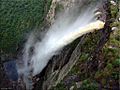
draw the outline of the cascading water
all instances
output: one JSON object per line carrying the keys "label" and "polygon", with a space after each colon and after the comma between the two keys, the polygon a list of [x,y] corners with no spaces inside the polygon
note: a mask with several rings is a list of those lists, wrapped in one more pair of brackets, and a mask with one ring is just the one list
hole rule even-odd
{"label": "cascading water", "polygon": [[[49,61],[51,57],[55,55],[65,46],[69,44],[76,39],[84,34],[91,32],[92,32],[97,29],[100,29],[104,27],[104,22],[97,20],[95,20],[94,13],[95,9],[91,8],[89,8],[80,14],[77,13],[76,17],[75,15],[75,18],[67,12],[67,11],[58,18],[57,18],[55,22],[46,33],[42,39],[41,41],[35,42],[34,37],[35,37],[32,33],[28,39],[28,40],[25,45],[23,57],[23,64],[21,68],[19,64],[18,65],[18,73],[23,76],[23,81],[25,82],[27,90],[28,89],[30,89],[32,85],[31,78],[32,77],[38,74],[42,71]],[[30,52],[31,47],[33,47],[33,54],[31,55],[29,54]],[[72,13],[74,13],[73,11]]]}

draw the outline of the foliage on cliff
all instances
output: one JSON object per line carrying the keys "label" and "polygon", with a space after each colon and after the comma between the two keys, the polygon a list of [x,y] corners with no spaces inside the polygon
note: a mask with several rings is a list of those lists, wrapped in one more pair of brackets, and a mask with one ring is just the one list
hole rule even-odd
{"label": "foliage on cliff", "polygon": [[26,32],[27,33],[36,28],[40,27],[40,26],[44,20],[48,11],[51,1],[52,0],[1,0],[0,3],[0,50],[1,52],[6,54],[11,53],[15,53],[17,49],[19,44],[21,45],[24,43],[22,42],[26,36]]}
{"label": "foliage on cliff", "polygon": [[[92,61],[88,61],[90,57],[90,53],[92,53],[88,51],[92,51],[94,47],[95,49],[95,44],[98,44],[97,40],[99,40],[100,36],[102,36],[97,33],[94,33],[87,36],[87,41],[84,43],[83,48],[84,53],[82,53],[82,56],[81,56],[79,61],[76,64],[71,70],[69,73],[56,87],[52,88],[52,90],[88,90],[99,90],[97,89],[104,90],[102,89],[109,90],[118,90],[119,88],[119,78],[120,72],[119,74],[120,58],[120,24],[118,20],[114,20],[111,24],[111,28],[114,27],[118,28],[118,30],[112,31],[112,32],[108,41],[105,45],[102,50],[100,50],[97,54],[96,52],[96,56]],[[110,9],[111,15],[111,19],[116,19],[118,15],[118,7],[116,6],[111,5]],[[97,38],[94,38],[95,37]]]}
{"label": "foliage on cliff", "polygon": [[[119,71],[120,59],[120,34],[120,30],[119,30],[112,33],[109,40],[106,44],[103,49],[96,53],[96,57],[91,61],[89,61],[90,55],[96,47],[97,43],[98,45],[98,40],[100,40],[101,34],[97,32],[91,34],[87,34],[86,36],[85,43],[82,45],[81,43],[81,55],[79,60],[76,64],[70,71],[66,77],[55,87],[52,88],[52,90],[69,90],[67,89],[74,90],[98,90],[98,88],[107,89],[114,89],[118,88]],[[0,27],[0,48],[1,52],[6,53],[11,53],[16,52],[18,46],[22,41],[26,34],[25,33],[29,32],[35,28],[36,28],[40,27],[43,21],[51,2],[51,0],[13,0],[12,1],[6,0],[1,0],[0,5],[1,3],[0,14],[0,22],[1,20]],[[112,6],[111,5],[111,10],[112,18],[116,18],[118,9],[116,7]],[[120,23],[116,22],[111,23],[111,27],[115,26],[120,27]],[[64,7],[60,6],[56,8],[56,10],[60,10]],[[70,47],[75,46],[75,42]],[[37,84],[38,88],[39,86],[39,81]],[[56,65],[56,67],[60,67],[58,66]]]}

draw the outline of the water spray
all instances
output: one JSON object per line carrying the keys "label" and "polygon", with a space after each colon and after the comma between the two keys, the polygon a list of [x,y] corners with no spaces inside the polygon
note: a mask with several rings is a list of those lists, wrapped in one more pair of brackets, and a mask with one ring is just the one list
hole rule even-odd
{"label": "water spray", "polygon": [[[71,43],[76,39],[81,36],[88,33],[93,32],[96,30],[99,30],[103,28],[105,23],[105,22],[99,20],[95,20],[94,15],[94,10],[92,9],[88,9],[83,13],[79,15],[73,21],[73,18],[67,16],[66,14],[57,19],[55,22],[46,33],[42,39],[41,41],[35,42],[34,37],[36,36],[32,35],[30,36],[27,41],[24,49],[23,60],[23,64],[22,66],[17,63],[17,70],[19,77],[22,75],[22,78],[24,82],[26,85],[26,89],[30,90],[32,87],[32,77],[40,73],[45,67],[48,63],[51,58],[59,52],[62,48]],[[30,56],[29,54],[30,52],[30,48],[32,47],[34,48],[33,53],[34,54]],[[66,16],[68,17],[63,17]]]}

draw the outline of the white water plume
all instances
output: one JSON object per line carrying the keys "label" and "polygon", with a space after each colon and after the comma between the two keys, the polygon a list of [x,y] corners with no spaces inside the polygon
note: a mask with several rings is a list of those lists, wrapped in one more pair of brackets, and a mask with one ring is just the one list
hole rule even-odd
{"label": "white water plume", "polygon": [[[24,75],[24,81],[27,83],[30,81],[27,79],[29,75],[34,76],[40,73],[45,67],[49,61],[54,55],[58,54],[59,51],[65,46],[69,44],[76,39],[84,34],[94,31],[95,29],[99,29],[103,28],[104,24],[104,22],[97,20],[95,20],[94,15],[94,13],[95,9],[91,8],[90,8],[86,10],[85,11],[80,13],[81,14],[76,13],[76,15],[74,11],[71,12],[75,14],[74,15],[69,15],[71,14],[66,11],[63,15],[63,13],[59,15],[61,16],[57,18],[55,22],[49,29],[44,36],[41,41],[39,41],[35,42],[34,36],[33,34],[31,35],[26,43],[24,51],[23,59],[24,63],[23,67],[20,69],[18,69],[19,73],[23,73]],[[31,55],[29,55],[31,46],[32,48],[33,46],[33,54]],[[75,15],[75,18],[74,16]]]}
{"label": "white water plume", "polygon": [[[96,24],[97,26],[88,27],[90,26],[90,23],[95,22],[93,12],[93,10],[87,10],[83,13],[85,14],[79,15],[72,23],[71,20],[73,18],[69,17],[64,17],[64,15],[62,16],[58,19],[56,21],[51,27],[48,31],[44,37],[41,42],[37,42],[34,46],[34,53],[31,59],[32,69],[33,67],[33,73],[32,75],[34,76],[40,73],[47,64],[50,59],[53,55],[56,55],[58,51],[62,49],[62,48],[68,44],[69,44],[77,38],[84,34],[89,33],[87,32],[92,32],[91,30],[98,29],[96,28],[100,29],[99,28],[100,23]],[[87,31],[85,28],[86,26],[88,29]],[[97,22],[99,22],[98,20]],[[90,28],[90,31],[89,30]]]}

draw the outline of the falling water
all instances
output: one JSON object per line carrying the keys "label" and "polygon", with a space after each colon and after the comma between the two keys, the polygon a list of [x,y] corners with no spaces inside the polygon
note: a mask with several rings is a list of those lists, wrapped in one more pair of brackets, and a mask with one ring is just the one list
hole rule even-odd
{"label": "falling water", "polygon": [[[39,41],[35,42],[35,38],[34,34],[31,34],[27,41],[25,45],[23,57],[23,65],[20,69],[20,67],[18,67],[18,72],[23,75],[23,79],[26,84],[26,88],[29,88],[30,86],[31,81],[29,79],[30,76],[34,76],[40,73],[44,68],[47,64],[51,58],[51,57],[55,55],[65,46],[69,44],[76,39],[84,34],[91,32],[92,32],[96,29],[100,29],[104,27],[104,22],[97,20],[95,20],[94,13],[95,9],[91,8],[89,8],[79,14],[74,12],[75,11],[71,12],[75,14],[73,15],[72,15],[67,11],[63,12],[65,13],[60,14],[58,18],[56,19],[54,23],[45,34],[41,41]],[[33,54],[31,55],[29,55],[31,47],[33,47]]]}

